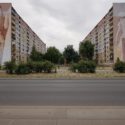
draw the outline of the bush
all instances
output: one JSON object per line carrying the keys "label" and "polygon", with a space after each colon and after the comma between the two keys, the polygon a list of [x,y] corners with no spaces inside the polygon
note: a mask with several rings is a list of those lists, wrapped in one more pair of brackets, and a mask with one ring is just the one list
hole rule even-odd
{"label": "bush", "polygon": [[45,61],[43,62],[30,62],[27,64],[29,68],[30,68],[32,72],[40,73],[41,72],[48,72],[48,73],[52,72],[52,71],[54,68],[54,64],[49,61]]}
{"label": "bush", "polygon": [[114,68],[113,66],[114,71],[121,73],[125,73],[125,62],[120,61],[119,59],[119,57],[114,65]]}
{"label": "bush", "polygon": [[35,66],[34,62],[30,61],[27,63],[27,66],[30,68],[31,72],[34,71],[34,64]]}
{"label": "bush", "polygon": [[88,61],[87,64],[87,69],[89,73],[95,73],[96,67],[96,63],[93,61]]}
{"label": "bush", "polygon": [[72,64],[71,69],[74,73],[75,72],[77,71],[81,73],[94,73],[96,69],[96,65],[94,61],[86,61],[80,60],[82,61],[78,61],[80,62],[76,64]]}
{"label": "bush", "polygon": [[74,64],[71,64],[70,70],[73,72],[79,71],[78,70],[78,64],[76,63],[72,63]]}
{"label": "bush", "polygon": [[30,66],[29,68],[27,64],[19,64],[16,69],[15,72],[17,74],[27,74],[31,73],[31,71]]}
{"label": "bush", "polygon": [[34,72],[38,73],[43,72],[43,62],[34,62],[34,70],[33,68]]}
{"label": "bush", "polygon": [[16,65],[14,64],[16,63],[10,62],[6,62],[5,64],[5,68],[7,72],[7,73],[14,74],[12,73],[21,74],[28,74],[32,72],[41,73],[39,72],[44,72],[51,73],[54,68],[55,70],[55,68],[54,64],[48,61],[42,62],[31,62],[33,61],[29,62],[26,64],[20,63],[22,64]]}
{"label": "bush", "polygon": [[54,68],[54,64],[49,61],[45,61],[44,63],[43,61],[43,71],[48,73],[52,72],[52,71],[55,67]]}
{"label": "bush", "polygon": [[14,73],[16,68],[16,64],[12,61],[8,61],[10,62],[5,62],[4,67],[7,73],[12,74]]}
{"label": "bush", "polygon": [[88,72],[87,69],[88,69],[87,66],[87,62],[85,61],[80,61],[78,64],[78,71],[81,73],[87,73]]}

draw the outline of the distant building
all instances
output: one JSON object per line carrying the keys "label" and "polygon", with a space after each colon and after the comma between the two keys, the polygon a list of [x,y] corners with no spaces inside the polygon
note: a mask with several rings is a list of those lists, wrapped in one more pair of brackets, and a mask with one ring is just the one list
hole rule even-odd
{"label": "distant building", "polygon": [[27,60],[32,50],[33,44],[36,48],[36,50],[42,53],[45,53],[46,49],[46,45],[32,30],[27,24],[18,14],[12,6],[12,4],[10,3],[0,3],[0,64],[3,65],[4,63],[4,62],[13,60],[17,63],[22,62],[27,62]]}
{"label": "distant building", "polygon": [[95,46],[94,57],[98,62],[100,64],[114,64],[119,56],[120,60],[125,61],[125,3],[114,3],[112,8],[109,11],[103,18],[95,27],[86,37],[83,41],[83,42],[86,40],[90,40]]}

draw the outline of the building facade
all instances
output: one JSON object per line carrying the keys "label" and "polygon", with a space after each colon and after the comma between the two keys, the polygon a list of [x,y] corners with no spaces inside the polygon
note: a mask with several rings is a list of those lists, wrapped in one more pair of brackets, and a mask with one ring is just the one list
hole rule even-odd
{"label": "building facade", "polygon": [[46,51],[46,45],[37,35],[27,24],[19,15],[12,6],[12,4],[10,3],[0,3],[0,64],[3,65],[6,61],[10,61],[13,60],[17,63],[22,62],[27,62],[27,61],[32,50],[32,47],[35,46],[37,51],[43,53],[47,52]]}
{"label": "building facade", "polygon": [[121,61],[125,61],[125,3],[114,3],[113,6],[103,18],[94,28],[86,37],[83,41],[83,42],[87,40],[91,41],[94,46],[95,46],[94,55],[94,59],[96,59],[97,60],[99,64],[112,64],[116,62],[116,61],[118,57]]}

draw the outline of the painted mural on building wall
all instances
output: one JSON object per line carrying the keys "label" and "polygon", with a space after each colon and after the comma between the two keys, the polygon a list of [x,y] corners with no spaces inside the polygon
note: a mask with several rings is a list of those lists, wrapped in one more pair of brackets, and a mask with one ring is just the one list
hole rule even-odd
{"label": "painted mural on building wall", "polygon": [[120,18],[120,20],[118,22],[118,28],[116,34],[116,50],[115,50],[117,53],[117,58],[118,56],[121,60],[125,61],[125,18]]}
{"label": "painted mural on building wall", "polygon": [[2,63],[9,60],[7,59],[10,59],[11,47],[10,48],[11,44],[11,4],[0,4],[0,64],[4,64]]}
{"label": "painted mural on building wall", "polygon": [[125,61],[125,3],[121,3],[123,4],[114,4],[114,56],[116,62],[117,58],[120,58],[120,60]]}

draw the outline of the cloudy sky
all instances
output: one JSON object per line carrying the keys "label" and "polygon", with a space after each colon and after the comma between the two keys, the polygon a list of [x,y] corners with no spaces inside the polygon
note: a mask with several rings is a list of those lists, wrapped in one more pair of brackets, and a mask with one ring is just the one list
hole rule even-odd
{"label": "cloudy sky", "polygon": [[125,0],[0,0],[2,2],[11,2],[16,10],[19,14],[40,37],[47,45],[48,46],[55,46],[61,50],[62,51],[64,47],[68,44],[73,45],[75,49],[78,49],[79,43],[92,29],[108,11],[112,5],[113,2],[125,2]]}

